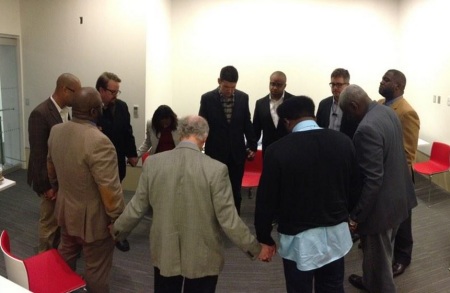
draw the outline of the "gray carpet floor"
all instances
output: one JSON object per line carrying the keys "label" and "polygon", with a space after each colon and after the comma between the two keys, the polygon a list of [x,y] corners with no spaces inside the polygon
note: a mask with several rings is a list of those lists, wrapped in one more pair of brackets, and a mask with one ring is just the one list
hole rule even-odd
{"label": "gray carpet floor", "polygon": [[[428,197],[427,181],[423,177],[417,176],[416,190],[419,201],[418,207],[413,210],[413,233],[415,242],[413,254],[413,261],[404,274],[395,279],[398,293],[423,292],[450,292],[450,194],[435,185],[432,186],[430,203]],[[36,253],[38,240],[37,233],[38,207],[39,199],[26,184],[26,170],[20,170],[6,175],[8,179],[16,180],[17,185],[4,191],[0,192],[0,230],[7,229],[11,239],[11,248],[14,254],[20,258],[26,258]],[[219,278],[217,289],[217,293],[240,292],[285,292],[285,287],[281,259],[277,255],[270,264],[250,260],[240,250],[227,240],[225,255],[225,266]],[[111,279],[111,292],[123,293],[130,292],[153,292],[153,269],[150,258],[148,238],[151,221],[147,216],[140,223],[128,238],[132,249],[128,252],[115,251]],[[355,245],[345,258],[346,270],[346,277],[353,273],[361,274],[362,251]],[[241,218],[253,229],[253,216],[255,200],[247,197],[247,192],[243,190],[242,213]],[[360,292],[344,280],[346,292]],[[0,275],[6,276],[4,261],[0,256]],[[77,270],[82,274],[83,268],[83,258],[81,257]],[[125,192],[127,202],[132,196],[133,192]]]}

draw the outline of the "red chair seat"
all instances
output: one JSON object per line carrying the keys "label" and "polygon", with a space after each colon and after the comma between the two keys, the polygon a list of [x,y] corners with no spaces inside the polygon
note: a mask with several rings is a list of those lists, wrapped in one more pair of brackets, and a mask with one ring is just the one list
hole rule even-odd
{"label": "red chair seat", "polygon": [[258,187],[262,170],[263,164],[262,151],[258,149],[253,160],[252,161],[248,161],[248,160],[245,162],[244,173],[242,180],[242,185],[241,183],[242,188],[248,188],[249,192],[248,193],[250,199],[251,197],[251,189],[257,187]]}

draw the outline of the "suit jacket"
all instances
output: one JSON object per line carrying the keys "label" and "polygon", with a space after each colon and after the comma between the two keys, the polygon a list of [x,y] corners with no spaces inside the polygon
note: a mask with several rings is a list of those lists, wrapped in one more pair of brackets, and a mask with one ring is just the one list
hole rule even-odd
{"label": "suit jacket", "polygon": [[[399,118],[402,126],[403,132],[403,142],[405,150],[406,157],[409,167],[412,168],[412,164],[415,163],[418,140],[419,139],[420,121],[418,115],[409,103],[402,97],[389,106],[395,111]],[[385,99],[383,99],[378,102],[385,104]]]}
{"label": "suit jacket", "polygon": [[[235,163],[244,164],[246,157],[246,146],[255,152],[257,149],[257,142],[255,138],[253,127],[251,121],[251,117],[249,109],[249,98],[247,94],[239,90],[235,90],[234,99],[234,105],[232,113],[231,122],[228,124],[220,99],[220,95],[218,89],[202,94],[199,115],[205,118],[208,122],[210,130],[205,146],[205,153],[212,157],[224,163],[229,162],[230,156]],[[247,146],[244,137],[244,135],[247,141]]]}
{"label": "suit jacket", "polygon": [[[288,132],[282,120],[278,120],[278,125],[275,126],[271,115],[270,108],[270,94],[264,97],[257,100],[255,106],[253,120],[253,126],[256,137],[256,141],[260,141],[259,140],[261,136],[261,131],[263,132],[262,143],[262,147],[263,153],[268,145],[276,141],[282,137],[288,134]],[[285,91],[284,98],[286,100],[293,96],[293,95]]]}
{"label": "suit jacket", "polygon": [[[319,104],[316,116],[317,122],[318,125],[323,128],[328,128],[330,120],[330,115],[333,102],[333,96],[323,99]],[[341,121],[340,132],[345,134],[352,138],[358,126],[358,123],[352,120],[344,113]]]}
{"label": "suit jacket", "polygon": [[112,111],[109,109],[104,110],[102,118],[99,120],[98,125],[102,131],[112,142],[116,148],[120,180],[122,181],[126,174],[126,157],[137,157],[137,154],[135,140],[130,122],[130,116],[127,104],[121,100],[117,99],[115,102],[114,110]]}
{"label": "suit jacket", "polygon": [[376,234],[396,227],[408,217],[409,210],[418,204],[405,156],[402,139],[402,129],[399,119],[393,110],[372,101],[367,112],[357,128],[353,139],[363,179],[362,193],[360,199],[350,215],[351,219],[357,222],[360,234]]}
{"label": "suit jacket", "polygon": [[[143,154],[149,150],[150,154],[155,154],[159,141],[159,137],[156,134],[156,133],[152,127],[152,123],[151,120],[147,120],[146,131],[146,135],[145,139],[137,151],[138,157],[142,157]],[[175,130],[171,132],[172,134],[172,138],[174,142],[175,146],[179,143],[179,134],[177,130]]]}
{"label": "suit jacket", "polygon": [[33,190],[39,194],[41,194],[50,189],[51,187],[48,177],[47,168],[47,158],[48,148],[47,143],[50,133],[51,128],[55,125],[63,122],[59,112],[50,97],[40,104],[32,111],[28,120],[28,126],[30,150],[27,175],[27,183],[32,186]]}
{"label": "suit jacket", "polygon": [[259,255],[260,247],[255,238],[238,215],[234,204],[232,191],[227,169],[225,165],[200,152],[197,146],[192,143],[181,141],[175,149],[151,156],[145,161],[141,177],[135,195],[127,205],[124,212],[114,224],[114,232],[118,239],[124,239],[127,235],[136,225],[150,207],[153,211],[153,222],[150,229],[150,247],[152,264],[160,269],[162,275],[166,277],[180,275],[189,278],[198,278],[210,275],[218,275],[224,265],[223,250],[223,232],[240,248],[249,256],[254,259]]}
{"label": "suit jacket", "polygon": [[65,227],[69,235],[79,237],[87,243],[110,237],[108,225],[117,218],[124,208],[123,194],[117,171],[117,161],[115,149],[110,140],[93,124],[88,121],[74,118],[71,122],[58,125],[52,128],[48,142],[49,146],[48,162],[49,178],[54,188],[58,190],[55,208],[55,215],[59,226]]}

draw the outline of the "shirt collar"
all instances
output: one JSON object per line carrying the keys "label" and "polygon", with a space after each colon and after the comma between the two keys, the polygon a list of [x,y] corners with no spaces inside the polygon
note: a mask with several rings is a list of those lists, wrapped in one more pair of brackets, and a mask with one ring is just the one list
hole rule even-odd
{"label": "shirt collar", "polygon": [[389,101],[387,100],[385,100],[385,105],[388,106],[392,105],[393,104],[397,101],[403,98],[403,95],[402,95],[398,97]]}
{"label": "shirt collar", "polygon": [[314,120],[304,120],[295,125],[295,126],[292,131],[292,132],[296,132],[307,131],[317,129],[321,129]]}

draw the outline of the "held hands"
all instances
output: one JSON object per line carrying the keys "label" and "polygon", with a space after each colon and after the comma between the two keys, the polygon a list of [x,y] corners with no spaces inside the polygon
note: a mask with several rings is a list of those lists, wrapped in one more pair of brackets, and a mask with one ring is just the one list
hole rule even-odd
{"label": "held hands", "polygon": [[54,189],[50,189],[44,192],[44,197],[49,200],[55,200],[57,195],[57,191],[54,190]]}
{"label": "held hands", "polygon": [[129,157],[131,158],[127,158],[127,160],[128,164],[129,164],[133,167],[135,167],[137,165],[139,158],[135,157]]}
{"label": "held hands", "polygon": [[358,223],[354,221],[349,218],[349,228],[351,232],[355,232],[357,230],[358,224]]}
{"label": "held hands", "polygon": [[258,257],[258,259],[264,262],[270,262],[275,254],[276,252],[276,245],[271,246],[261,243],[262,248],[260,253]]}
{"label": "held hands", "polygon": [[247,149],[247,160],[251,161],[253,160],[255,156],[255,152],[251,151],[253,150]]}

